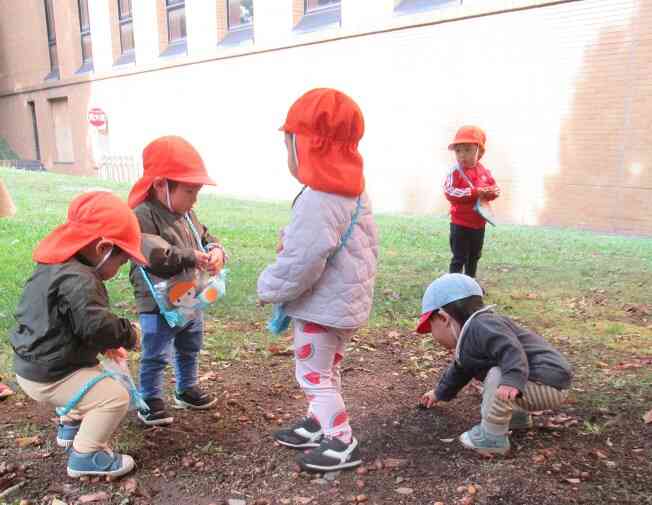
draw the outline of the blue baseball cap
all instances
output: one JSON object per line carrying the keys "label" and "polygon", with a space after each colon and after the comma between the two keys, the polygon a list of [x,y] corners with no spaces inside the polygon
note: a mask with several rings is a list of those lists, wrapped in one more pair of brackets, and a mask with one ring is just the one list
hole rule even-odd
{"label": "blue baseball cap", "polygon": [[443,275],[431,283],[426,290],[423,297],[421,314],[418,325],[416,329],[416,333],[427,333],[431,331],[430,318],[433,312],[452,302],[472,296],[483,296],[482,290],[478,283],[472,277],[457,273]]}

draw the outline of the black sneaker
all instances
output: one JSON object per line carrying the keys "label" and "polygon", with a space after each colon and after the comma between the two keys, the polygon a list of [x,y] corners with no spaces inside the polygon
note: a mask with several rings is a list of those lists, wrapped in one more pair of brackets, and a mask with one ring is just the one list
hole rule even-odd
{"label": "black sneaker", "polygon": [[173,416],[169,416],[165,409],[165,406],[163,400],[158,398],[144,399],[150,409],[148,413],[139,409],[137,416],[144,424],[149,426],[166,425],[172,424],[174,420]]}
{"label": "black sneaker", "polygon": [[298,449],[319,447],[323,434],[320,424],[315,418],[306,416],[289,428],[276,431],[273,435],[274,440],[283,445]]}
{"label": "black sneaker", "polygon": [[194,386],[180,393],[175,392],[175,408],[180,409],[207,409],[214,405],[217,401],[217,398],[213,397],[207,393],[202,391],[198,386]]}
{"label": "black sneaker", "polygon": [[314,472],[329,472],[356,467],[363,462],[359,457],[358,442],[354,437],[348,445],[339,439],[335,438],[323,438],[321,444],[316,448],[297,457],[297,462],[303,471]]}

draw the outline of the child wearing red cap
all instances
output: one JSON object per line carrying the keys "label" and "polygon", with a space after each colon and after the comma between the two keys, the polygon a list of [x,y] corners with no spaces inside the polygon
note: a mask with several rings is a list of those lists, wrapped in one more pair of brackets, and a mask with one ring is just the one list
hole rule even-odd
{"label": "child wearing red cap", "polygon": [[378,237],[369,199],[364,191],[363,160],[357,148],[364,131],[363,113],[350,97],[334,89],[315,89],[300,97],[290,108],[283,128],[288,154],[288,166],[291,174],[305,186],[294,201],[291,222],[284,230],[276,261],[262,272],[258,280],[258,296],[262,303],[282,304],[285,313],[293,322],[296,377],[308,400],[307,415],[291,427],[274,433],[277,442],[288,447],[311,450],[298,456],[298,463],[305,471],[322,472],[355,467],[361,463],[357,440],[353,437],[348,415],[341,393],[340,364],[343,358],[347,339],[368,320],[371,309],[378,251]]}
{"label": "child wearing red cap", "polygon": [[490,171],[479,162],[485,152],[486,134],[477,126],[463,126],[457,132],[453,141],[447,148],[455,152],[457,163],[448,173],[443,184],[444,193],[451,206],[450,212],[451,218],[449,243],[453,255],[449,269],[450,273],[464,273],[471,277],[475,277],[483,246],[486,220],[478,211],[478,203],[485,203],[496,199],[501,193]]}
{"label": "child wearing red cap", "polygon": [[[147,273],[163,279],[198,269],[214,274],[223,267],[224,251],[219,243],[199,221],[192,209],[203,185],[217,185],[209,176],[200,155],[190,143],[178,136],[165,136],[152,141],[143,151],[144,176],[135,183],[127,201],[136,214],[143,236],[143,247],[149,263]],[[198,357],[203,344],[203,319],[201,315],[182,327],[171,328],[162,315],[139,268],[135,264],[130,271],[130,280],[133,285],[142,333],[142,348],[139,375],[141,393],[150,410],[137,412],[139,419],[146,425],[172,424],[173,419],[164,408],[163,375],[173,346],[176,384],[174,399],[176,408],[207,409],[217,401],[198,387]]]}
{"label": "child wearing red cap", "polygon": [[[97,357],[101,353],[108,355],[116,348],[136,349],[138,345],[138,332],[127,319],[119,318],[110,311],[108,294],[103,282],[115,276],[121,266],[130,259],[142,263],[146,262],[140,251],[141,235],[135,215],[122,200],[108,192],[90,192],[73,199],[69,208],[67,221],[42,240],[32,254],[37,267],[26,283],[15,316],[17,323],[10,336],[18,385],[33,399],[59,407],[63,406],[91,381],[102,374]],[[130,400],[129,392],[113,378],[105,378],[93,386],[61,421],[57,436],[58,445],[71,448],[67,469],[68,476],[97,475],[121,476],[134,469],[134,460],[129,456],[112,452],[109,446],[111,435],[127,412]]]}

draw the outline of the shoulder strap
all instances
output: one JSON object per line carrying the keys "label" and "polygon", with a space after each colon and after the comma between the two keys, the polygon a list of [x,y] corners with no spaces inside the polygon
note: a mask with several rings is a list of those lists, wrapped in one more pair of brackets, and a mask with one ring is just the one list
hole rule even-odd
{"label": "shoulder strap", "polygon": [[206,252],[206,250],[202,243],[201,238],[197,231],[195,226],[190,217],[189,213],[186,213],[184,216],[189,225],[190,228],[199,247],[202,252]]}
{"label": "shoulder strap", "polygon": [[475,187],[468,176],[467,176],[459,165],[460,164],[456,164],[455,170],[457,170],[460,174],[462,178],[466,181],[471,188],[473,188]]}
{"label": "shoulder strap", "polygon": [[351,235],[354,227],[358,220],[359,215],[361,207],[361,195],[357,200],[355,211],[352,215],[351,222],[348,227],[343,234],[337,247],[328,259],[328,261],[332,260],[344,247]]}

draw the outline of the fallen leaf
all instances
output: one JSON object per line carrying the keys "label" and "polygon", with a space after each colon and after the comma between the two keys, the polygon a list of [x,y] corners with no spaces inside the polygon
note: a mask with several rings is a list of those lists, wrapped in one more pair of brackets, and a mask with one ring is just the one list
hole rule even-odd
{"label": "fallen leaf", "polygon": [[18,446],[18,447],[23,448],[31,446],[37,446],[42,444],[40,437],[37,434],[36,436],[28,437],[22,437],[16,438],[16,442]]}
{"label": "fallen leaf", "polygon": [[578,478],[565,478],[564,481],[571,484],[580,484],[581,482],[582,481]]}
{"label": "fallen leaf", "polygon": [[363,503],[368,501],[368,498],[365,494],[361,494],[356,496],[356,502],[359,503]]}
{"label": "fallen leaf", "polygon": [[268,352],[273,355],[280,356],[292,356],[293,354],[293,349],[289,348],[290,347],[283,348],[276,344],[271,344],[268,348]]}
{"label": "fallen leaf", "polygon": [[455,438],[444,438],[439,440],[442,442],[445,443],[451,443],[455,441]]}
{"label": "fallen leaf", "polygon": [[391,469],[393,469],[402,467],[407,466],[408,462],[408,461],[404,459],[388,458],[383,461],[385,467]]}
{"label": "fallen leaf", "polygon": [[96,493],[84,495],[79,497],[79,503],[89,503],[102,501],[109,500],[110,498],[109,494],[105,492],[101,491]]}
{"label": "fallen leaf", "polygon": [[473,484],[469,484],[467,488],[467,490],[468,494],[473,495],[474,495],[477,493],[477,489]]}
{"label": "fallen leaf", "polygon": [[643,417],[643,419],[646,424],[651,424],[652,422],[652,410],[649,410]]}
{"label": "fallen leaf", "polygon": [[214,373],[216,372],[210,371],[201,376],[198,380],[199,382],[212,381],[216,379],[218,374]]}
{"label": "fallen leaf", "polygon": [[138,488],[138,484],[135,478],[130,478],[126,480],[125,480],[121,487],[122,491],[127,495],[130,496],[136,494]]}
{"label": "fallen leaf", "polygon": [[607,454],[601,450],[596,448],[592,452],[593,455],[599,459],[607,459]]}
{"label": "fallen leaf", "polygon": [[405,495],[409,495],[413,493],[413,489],[411,488],[404,487],[400,487],[395,489],[395,491],[399,494]]}
{"label": "fallen leaf", "polygon": [[538,454],[533,457],[533,462],[536,464],[541,464],[545,463],[546,460],[545,455],[541,454]]}
{"label": "fallen leaf", "polygon": [[54,498],[50,505],[67,505],[67,503],[60,500],[56,498]]}
{"label": "fallen leaf", "polygon": [[313,498],[311,497],[302,497],[298,496],[294,498],[295,503],[298,505],[307,505],[313,501]]}

